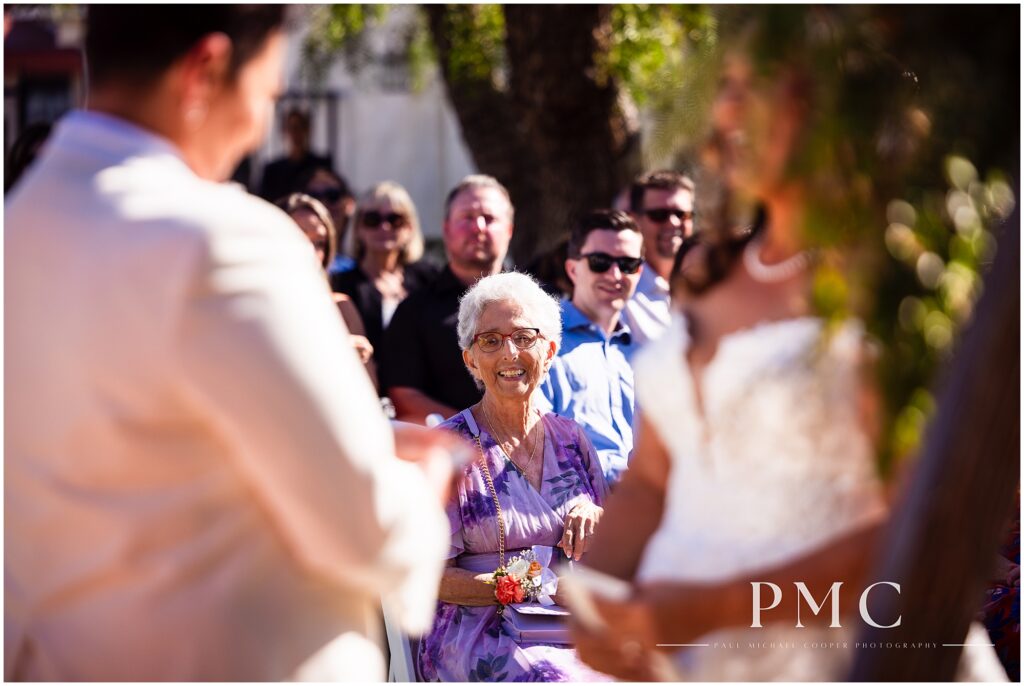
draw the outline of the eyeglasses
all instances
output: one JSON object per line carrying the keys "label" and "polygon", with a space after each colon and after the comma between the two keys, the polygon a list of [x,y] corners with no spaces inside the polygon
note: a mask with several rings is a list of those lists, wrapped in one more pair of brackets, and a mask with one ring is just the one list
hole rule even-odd
{"label": "eyeglasses", "polygon": [[320,191],[310,191],[306,194],[324,203],[329,205],[336,203],[344,197],[342,190],[338,188],[331,188]]}
{"label": "eyeglasses", "polygon": [[643,210],[644,215],[651,220],[658,223],[665,223],[671,215],[682,221],[690,221],[693,217],[693,212],[674,208],[653,208]]}
{"label": "eyeglasses", "polygon": [[600,252],[593,252],[586,254],[580,254],[579,259],[586,259],[590,270],[595,273],[605,273],[611,268],[613,264],[617,264],[620,270],[624,274],[634,274],[640,269],[642,262],[642,258],[626,257],[627,256],[614,257],[606,253]]}
{"label": "eyeglasses", "polygon": [[510,334],[502,334],[498,332],[484,332],[474,336],[474,342],[482,352],[488,353],[495,352],[503,346],[506,339],[510,339],[516,348],[520,350],[527,350],[533,347],[539,338],[543,337],[538,328],[523,328],[514,331]]}
{"label": "eyeglasses", "polygon": [[407,223],[406,217],[402,214],[393,212],[387,214],[383,214],[378,211],[373,210],[365,212],[362,216],[362,225],[367,228],[373,229],[377,229],[385,222],[396,229],[405,227]]}

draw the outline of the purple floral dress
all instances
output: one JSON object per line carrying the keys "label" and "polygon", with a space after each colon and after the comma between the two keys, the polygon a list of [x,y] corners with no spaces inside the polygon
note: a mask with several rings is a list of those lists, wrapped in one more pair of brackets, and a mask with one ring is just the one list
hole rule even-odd
{"label": "purple floral dress", "polygon": [[[490,434],[479,428],[468,409],[441,425],[474,443],[478,432],[506,525],[506,558],[534,545],[556,546],[562,538],[566,514],[583,499],[602,506],[608,490],[597,456],[577,423],[550,413],[544,416],[545,440],[541,490],[537,491],[506,457]],[[429,681],[586,681],[610,679],[582,664],[571,647],[517,642],[494,606],[474,607],[439,602],[433,628],[420,644],[417,661],[421,677]],[[465,474],[447,508],[452,533],[449,559],[455,558],[457,566],[480,573],[492,571],[497,567],[498,525],[493,501],[478,460],[466,468]],[[554,560],[562,554],[556,548]]]}

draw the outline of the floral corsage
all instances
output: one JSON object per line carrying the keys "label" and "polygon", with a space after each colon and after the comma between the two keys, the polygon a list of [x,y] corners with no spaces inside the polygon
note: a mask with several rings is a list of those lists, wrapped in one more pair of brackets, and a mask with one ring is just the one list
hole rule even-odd
{"label": "floral corsage", "polygon": [[552,548],[545,546],[534,546],[533,548],[513,557],[505,567],[500,567],[494,572],[491,583],[495,586],[495,595],[500,605],[505,606],[510,604],[535,601],[543,605],[551,605],[555,602],[549,597],[557,591],[557,577],[549,568]]}

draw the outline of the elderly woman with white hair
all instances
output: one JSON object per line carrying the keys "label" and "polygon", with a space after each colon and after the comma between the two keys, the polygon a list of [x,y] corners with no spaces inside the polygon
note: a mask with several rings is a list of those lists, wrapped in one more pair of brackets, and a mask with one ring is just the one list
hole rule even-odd
{"label": "elderly woman with white hair", "polygon": [[448,566],[441,580],[438,608],[432,632],[421,642],[418,659],[421,676],[427,680],[456,681],[581,681],[607,678],[582,664],[571,647],[529,642],[511,623],[516,612],[504,607],[530,597],[523,590],[530,582],[514,583],[517,574],[501,575],[517,556],[538,558],[530,573],[548,579],[553,573],[539,569],[567,556],[578,561],[586,550],[601,515],[607,488],[597,456],[579,424],[554,414],[540,414],[532,398],[556,354],[562,337],[558,303],[530,277],[519,273],[504,273],[482,278],[461,298],[457,332],[466,367],[485,392],[479,403],[453,416],[441,426],[462,436],[477,447],[478,459],[468,467],[447,508],[452,533]]}

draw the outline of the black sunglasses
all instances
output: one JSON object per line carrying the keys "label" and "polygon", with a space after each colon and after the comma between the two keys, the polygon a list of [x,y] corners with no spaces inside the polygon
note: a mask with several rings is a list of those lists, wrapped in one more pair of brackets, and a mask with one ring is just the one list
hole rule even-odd
{"label": "black sunglasses", "polygon": [[666,222],[671,215],[682,221],[687,221],[693,218],[693,212],[674,208],[655,208],[644,210],[644,215],[653,221],[660,223]]}
{"label": "black sunglasses", "polygon": [[608,271],[613,264],[617,264],[620,270],[624,274],[634,274],[640,269],[642,262],[642,258],[627,257],[623,256],[619,257],[615,257],[602,252],[593,252],[586,254],[581,254],[578,258],[587,260],[590,270],[595,273],[603,273]]}
{"label": "black sunglasses", "polygon": [[364,213],[362,217],[362,223],[364,227],[374,229],[378,228],[385,222],[394,228],[401,228],[405,226],[407,222],[406,217],[402,214],[392,212],[385,215],[378,211],[372,210]]}
{"label": "black sunglasses", "polygon": [[343,192],[339,189],[333,188],[320,191],[312,192],[308,192],[307,194],[316,199],[326,204],[333,204],[341,200],[344,196]]}

